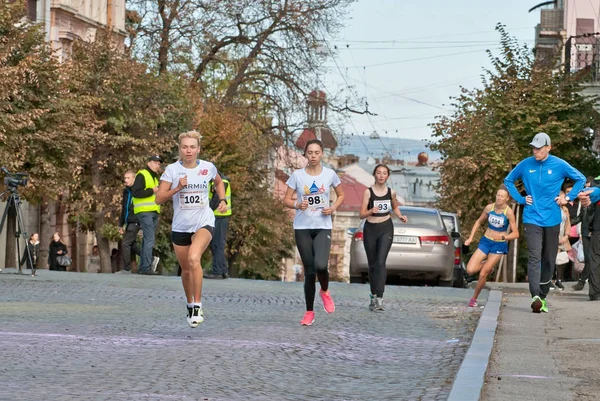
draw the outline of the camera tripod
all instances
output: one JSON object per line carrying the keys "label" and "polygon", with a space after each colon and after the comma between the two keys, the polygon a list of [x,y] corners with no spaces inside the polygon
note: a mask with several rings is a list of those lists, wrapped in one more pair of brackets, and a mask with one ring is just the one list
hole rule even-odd
{"label": "camera tripod", "polygon": [[16,190],[16,188],[9,187],[0,194],[0,198],[9,192],[9,195],[6,202],[6,206],[0,223],[0,234],[2,231],[11,207],[14,208],[16,215],[16,222],[15,231],[13,232],[16,242],[18,266],[18,274],[22,274],[22,269],[21,265],[22,259],[20,250],[19,237],[22,237],[25,241],[25,253],[28,264],[32,269],[32,276],[36,276],[36,267],[33,261],[29,247],[27,243],[28,241],[27,233],[24,229],[22,214],[20,206],[21,202],[19,195]]}

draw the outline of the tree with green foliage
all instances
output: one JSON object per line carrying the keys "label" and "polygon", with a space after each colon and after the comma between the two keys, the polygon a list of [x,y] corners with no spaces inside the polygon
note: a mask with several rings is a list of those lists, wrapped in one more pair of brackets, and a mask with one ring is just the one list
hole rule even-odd
{"label": "tree with green foliage", "polygon": [[[86,112],[63,85],[64,78],[58,63],[52,56],[51,50],[45,42],[43,26],[32,24],[26,18],[26,8],[24,2],[5,2],[0,9],[0,161],[11,171],[21,171],[29,173],[28,186],[19,190],[24,199],[34,204],[50,202],[58,198],[66,187],[73,168],[78,162],[78,151],[83,139],[79,128],[86,119]],[[7,245],[7,262],[12,264],[15,259],[15,240],[9,235]],[[41,235],[42,259],[48,246],[50,235]],[[11,232],[15,225],[13,213],[6,229]]]}
{"label": "tree with green foliage", "polygon": [[120,201],[123,188],[122,177],[126,170],[144,168],[149,154],[171,154],[177,134],[193,127],[196,116],[194,97],[185,81],[175,78],[169,74],[156,75],[148,71],[146,66],[132,59],[102,32],[93,43],[78,41],[74,43],[71,60],[64,64],[66,85],[69,91],[87,111],[89,117],[84,126],[78,128],[85,130],[85,141],[77,151],[78,160],[74,165],[69,186],[70,213],[78,220],[80,228],[94,230],[100,250],[102,272],[110,272],[109,239],[116,239],[117,229],[115,225],[120,209]]}
{"label": "tree with green foliage", "polygon": [[502,25],[497,25],[501,38],[501,54],[496,56],[488,51],[492,66],[482,74],[482,87],[470,90],[463,88],[461,94],[453,100],[454,113],[450,116],[439,117],[437,122],[432,124],[434,141],[431,145],[432,150],[440,152],[443,161],[440,167],[439,208],[460,213],[463,227],[470,227],[479,215],[486,204],[490,202],[506,176],[519,161],[532,155],[529,145],[536,132],[545,132],[552,138],[552,154],[565,159],[585,174],[598,174],[600,164],[592,147],[593,138],[588,129],[597,127],[598,116],[593,107],[594,99],[585,97],[581,92],[580,78],[561,74],[536,61],[530,49],[517,43],[506,31]]}
{"label": "tree with green foliage", "polygon": [[246,117],[229,108],[214,104],[207,105],[198,127],[203,136],[201,157],[214,162],[219,171],[231,179],[233,214],[229,224],[226,254],[232,275],[253,278],[274,279],[278,278],[282,259],[293,256],[294,242],[290,217],[280,200],[273,195],[273,182],[269,181],[268,167],[266,157],[270,148],[270,142]]}

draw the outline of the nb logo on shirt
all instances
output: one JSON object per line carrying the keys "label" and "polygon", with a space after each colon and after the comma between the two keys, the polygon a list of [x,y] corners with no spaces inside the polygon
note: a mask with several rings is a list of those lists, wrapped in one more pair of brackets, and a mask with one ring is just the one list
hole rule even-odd
{"label": "nb logo on shirt", "polygon": [[200,171],[199,169],[198,175],[207,175],[208,173],[208,169],[201,169]]}

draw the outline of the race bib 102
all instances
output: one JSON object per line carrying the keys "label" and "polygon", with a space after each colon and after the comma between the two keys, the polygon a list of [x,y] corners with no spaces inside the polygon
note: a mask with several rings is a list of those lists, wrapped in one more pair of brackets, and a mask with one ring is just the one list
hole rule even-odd
{"label": "race bib 102", "polygon": [[208,202],[207,201],[207,197],[202,192],[196,191],[191,192],[180,193],[179,196],[179,200],[180,208],[185,210],[196,209],[202,209],[206,207]]}

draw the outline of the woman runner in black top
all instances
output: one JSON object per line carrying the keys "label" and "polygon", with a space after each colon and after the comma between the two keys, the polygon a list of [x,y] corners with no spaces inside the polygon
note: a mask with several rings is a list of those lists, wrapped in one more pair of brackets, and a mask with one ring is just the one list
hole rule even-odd
{"label": "woman runner in black top", "polygon": [[383,311],[383,296],[386,279],[386,261],[393,242],[394,228],[391,217],[392,211],[403,222],[407,221],[407,217],[402,215],[396,197],[396,192],[386,185],[391,170],[385,165],[379,163],[374,170],[375,184],[364,192],[360,213],[360,218],[366,218],[363,231],[365,252],[367,256],[369,268],[369,279],[371,291],[369,310],[374,311]]}

